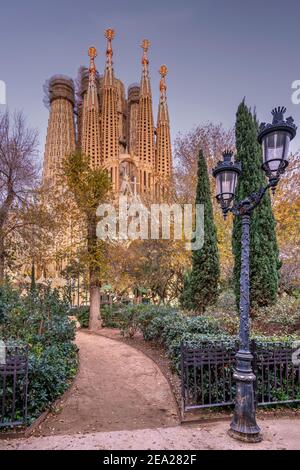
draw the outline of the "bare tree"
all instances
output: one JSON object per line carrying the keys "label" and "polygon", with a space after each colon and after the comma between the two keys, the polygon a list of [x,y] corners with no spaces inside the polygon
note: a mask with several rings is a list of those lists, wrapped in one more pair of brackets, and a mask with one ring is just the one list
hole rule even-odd
{"label": "bare tree", "polygon": [[206,124],[199,125],[187,133],[179,134],[175,140],[175,169],[174,173],[175,179],[175,184],[178,195],[189,202],[194,201],[197,181],[197,161],[200,148],[203,150],[207,163],[209,172],[218,160],[221,160],[222,152],[227,148],[234,148],[234,133],[233,129],[225,130],[221,124],[206,123]]}
{"label": "bare tree", "polygon": [[8,112],[0,114],[0,282],[3,282],[5,273],[6,251],[6,244],[7,238],[13,231],[17,223],[16,218],[16,212],[26,205],[32,191],[38,180],[38,170],[36,161],[38,138],[37,131],[28,127],[24,116],[21,112],[17,112],[11,117]]}

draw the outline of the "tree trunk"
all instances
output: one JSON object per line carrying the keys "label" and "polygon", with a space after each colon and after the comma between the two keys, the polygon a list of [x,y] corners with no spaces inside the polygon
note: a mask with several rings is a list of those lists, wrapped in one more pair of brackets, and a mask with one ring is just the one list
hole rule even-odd
{"label": "tree trunk", "polygon": [[100,287],[98,282],[98,285],[97,285],[91,282],[90,285],[90,306],[89,325],[89,329],[93,331],[100,329],[102,327],[101,323],[100,312]]}
{"label": "tree trunk", "polygon": [[5,272],[5,257],[4,240],[2,235],[0,231],[0,284],[3,284],[4,280]]}
{"label": "tree trunk", "polygon": [[90,283],[89,291],[90,293],[90,303],[89,326],[89,330],[94,331],[100,329],[102,325],[100,314],[100,271],[95,261],[95,257],[97,250],[96,217],[92,217],[90,216],[88,220],[88,249],[90,260],[89,258],[90,269],[89,267]]}

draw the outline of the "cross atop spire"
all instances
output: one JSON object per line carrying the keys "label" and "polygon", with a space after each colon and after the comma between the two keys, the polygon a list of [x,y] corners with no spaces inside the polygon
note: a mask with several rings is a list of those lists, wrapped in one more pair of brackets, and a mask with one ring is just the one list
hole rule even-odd
{"label": "cross atop spire", "polygon": [[142,63],[145,67],[146,66],[149,64],[149,61],[147,53],[149,49],[150,45],[150,41],[146,39],[144,39],[141,44],[141,48],[142,48],[144,52],[143,51]]}

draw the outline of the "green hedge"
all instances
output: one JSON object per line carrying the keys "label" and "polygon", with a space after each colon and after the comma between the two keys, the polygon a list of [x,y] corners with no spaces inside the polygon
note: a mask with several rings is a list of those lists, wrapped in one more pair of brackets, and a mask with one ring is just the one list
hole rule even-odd
{"label": "green hedge", "polygon": [[[231,349],[233,348],[238,340],[237,336],[231,335],[224,331],[222,324],[222,320],[212,316],[203,315],[199,316],[190,316],[186,315],[177,309],[172,307],[151,305],[136,305],[134,306],[128,306],[110,311],[109,315],[113,315],[114,320],[113,322],[116,327],[120,328],[123,335],[132,337],[138,330],[142,332],[143,336],[146,341],[155,341],[162,345],[166,350],[172,364],[173,368],[179,372],[180,368],[180,346],[183,341],[191,345],[198,345],[202,343],[219,344],[221,343]],[[270,349],[280,346],[290,346],[297,338],[294,336],[272,337],[260,336],[253,336],[258,347],[267,347]]]}

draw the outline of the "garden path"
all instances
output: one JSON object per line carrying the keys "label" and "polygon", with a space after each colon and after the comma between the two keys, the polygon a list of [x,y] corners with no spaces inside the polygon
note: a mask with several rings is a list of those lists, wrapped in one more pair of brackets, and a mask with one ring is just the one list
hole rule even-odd
{"label": "garden path", "polygon": [[122,450],[179,450],[296,450],[300,450],[300,418],[273,418],[260,421],[263,431],[263,442],[256,444],[248,444],[237,441],[229,437],[227,432],[230,422],[222,422],[208,423],[199,425],[179,426],[168,428],[145,429],[126,431],[98,432],[81,435],[34,437],[8,441],[0,441],[0,450]]}
{"label": "garden path", "polygon": [[129,430],[171,426],[178,424],[177,408],[168,382],[156,364],[141,352],[119,341],[82,331],[78,331],[76,342],[79,348],[80,365],[78,374],[71,388],[59,402],[54,410],[34,433],[43,436],[109,431]]}

